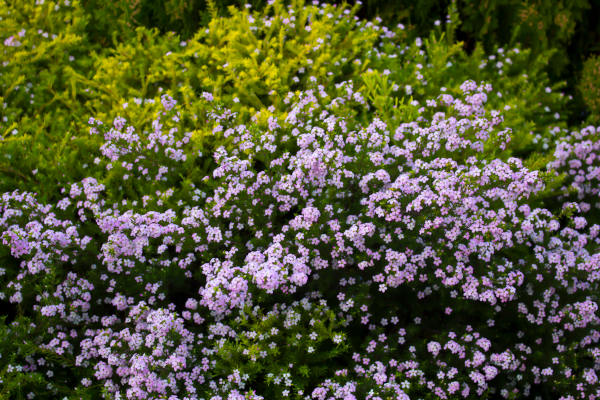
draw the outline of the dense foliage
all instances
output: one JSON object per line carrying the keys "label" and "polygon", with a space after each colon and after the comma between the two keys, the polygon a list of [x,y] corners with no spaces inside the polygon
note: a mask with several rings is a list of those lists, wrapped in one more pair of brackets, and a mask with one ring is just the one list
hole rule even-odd
{"label": "dense foliage", "polygon": [[580,82],[579,88],[584,101],[590,112],[590,120],[593,122],[598,122],[600,117],[600,103],[599,99],[600,91],[600,59],[598,56],[594,56],[585,61]]}
{"label": "dense foliage", "polygon": [[[600,128],[597,123],[598,59],[591,57],[585,65],[578,88],[591,113],[582,127],[569,126],[570,89],[548,69],[589,5],[570,1],[552,11],[541,2],[540,10],[567,15],[564,29],[538,39],[537,46],[506,45],[491,33],[497,28],[493,7],[466,15],[461,2],[448,2],[444,18],[433,22],[425,35],[422,27],[359,18],[360,6],[274,1],[224,10],[216,2],[160,1],[153,10],[146,1],[24,1],[0,2],[0,32],[2,36],[0,148],[0,399],[317,399],[600,398],[600,337],[598,311],[600,268]],[[468,47],[457,38],[474,31],[483,39]],[[189,15],[207,9],[203,27]]]}

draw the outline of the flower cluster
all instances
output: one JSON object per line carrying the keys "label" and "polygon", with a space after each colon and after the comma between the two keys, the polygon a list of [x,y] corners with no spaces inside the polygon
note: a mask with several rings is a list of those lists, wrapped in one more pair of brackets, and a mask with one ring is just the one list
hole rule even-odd
{"label": "flower cluster", "polygon": [[[557,143],[553,159],[548,165],[548,169],[567,175],[565,184],[561,189],[563,199],[573,195],[581,212],[587,213],[593,209],[597,209],[600,203],[600,161],[597,154],[600,149],[600,142],[597,128],[593,126],[588,126],[579,131],[575,131],[565,136]],[[585,220],[580,220],[577,225],[585,224]]]}

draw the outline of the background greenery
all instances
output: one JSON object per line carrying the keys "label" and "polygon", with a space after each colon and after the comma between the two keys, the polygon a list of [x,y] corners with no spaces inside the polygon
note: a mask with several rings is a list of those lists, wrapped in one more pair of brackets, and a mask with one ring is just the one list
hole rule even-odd
{"label": "background greenery", "polygon": [[[548,64],[548,71],[553,79],[568,81],[571,94],[577,94],[577,104],[571,111],[570,117],[575,121],[583,119],[590,113],[575,89],[582,73],[582,67],[585,60],[600,52],[600,2],[591,0],[456,0],[456,6],[462,22],[457,31],[458,40],[463,41],[467,50],[473,50],[479,42],[487,52],[498,46],[512,46],[518,43],[538,54],[552,49],[554,53]],[[109,3],[97,0],[85,0],[83,5],[93,22],[87,31],[93,41],[106,45],[110,38],[118,38],[122,32],[119,25],[111,22],[117,20],[128,26],[143,26],[157,29],[164,33],[170,31],[177,32],[183,38],[189,38],[202,26],[207,26],[212,13],[227,14],[227,8],[232,5],[243,7],[249,2],[255,8],[263,7],[267,2],[260,0],[217,0],[208,2],[204,0],[122,0]],[[420,35],[427,35],[436,20],[444,21],[447,17],[447,11],[452,1],[448,0],[364,0],[357,14],[364,19],[381,18],[383,25],[394,25],[401,21],[411,27]],[[362,2],[348,1],[351,5]],[[324,3],[338,3],[330,0]]]}

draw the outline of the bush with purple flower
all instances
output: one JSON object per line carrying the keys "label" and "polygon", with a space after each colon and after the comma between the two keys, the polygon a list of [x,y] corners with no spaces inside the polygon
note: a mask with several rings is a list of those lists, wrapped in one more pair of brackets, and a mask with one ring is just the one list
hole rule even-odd
{"label": "bush with purple flower", "polygon": [[[523,398],[600,399],[600,342],[598,299],[600,272],[600,227],[598,219],[598,129],[591,126],[575,132],[541,121],[539,142],[491,83],[468,79],[432,94],[420,71],[420,84],[398,81],[407,70],[395,69],[382,73],[368,71],[327,85],[309,77],[299,90],[289,90],[278,104],[252,111],[229,93],[218,98],[206,91],[180,102],[182,91],[164,90],[153,99],[128,105],[132,118],[87,115],[89,140],[97,144],[88,176],[60,186],[56,202],[24,189],[0,194],[0,252],[5,263],[0,270],[0,304],[6,309],[0,325],[0,398],[38,398],[211,400],[274,399],[420,399]],[[422,101],[387,101],[387,76],[420,95]]]}

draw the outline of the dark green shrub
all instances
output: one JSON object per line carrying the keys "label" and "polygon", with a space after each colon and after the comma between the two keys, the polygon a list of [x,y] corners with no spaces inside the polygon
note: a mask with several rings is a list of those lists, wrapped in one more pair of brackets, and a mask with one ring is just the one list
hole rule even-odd
{"label": "dark green shrub", "polygon": [[600,56],[594,56],[587,59],[584,64],[578,88],[585,103],[590,113],[590,120],[594,123],[598,123],[600,120]]}

